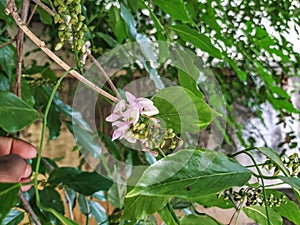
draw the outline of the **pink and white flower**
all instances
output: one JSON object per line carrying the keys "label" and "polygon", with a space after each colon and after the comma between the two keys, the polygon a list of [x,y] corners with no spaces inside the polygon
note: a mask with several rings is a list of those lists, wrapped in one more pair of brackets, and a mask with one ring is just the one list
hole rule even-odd
{"label": "pink and white flower", "polygon": [[112,136],[112,140],[121,139],[125,138],[129,143],[135,143],[137,139],[134,135],[130,129],[138,122],[141,116],[150,117],[159,113],[158,109],[154,106],[153,102],[149,99],[141,97],[142,98],[137,98],[129,92],[125,92],[126,98],[129,104],[126,104],[123,99],[118,102],[114,108],[112,114],[106,117],[106,121],[111,122],[115,128]]}

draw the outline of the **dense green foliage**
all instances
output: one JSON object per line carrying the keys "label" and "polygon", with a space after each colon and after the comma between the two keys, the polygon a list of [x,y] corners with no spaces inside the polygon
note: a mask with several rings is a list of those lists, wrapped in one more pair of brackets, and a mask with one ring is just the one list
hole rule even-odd
{"label": "dense green foliage", "polygon": [[[36,0],[30,3],[29,14],[33,14],[28,26],[30,30],[38,23],[49,38],[46,45],[55,52],[60,49],[63,60],[69,57],[74,63],[72,68],[82,74],[89,71],[83,60],[88,50],[96,59],[125,44],[135,42],[142,53],[138,57],[148,60],[152,57],[151,43],[158,43],[160,53],[157,67],[147,61],[129,61],[127,67],[121,68],[125,75],[112,74],[111,79],[123,97],[123,87],[140,77],[152,79],[159,90],[150,97],[159,111],[158,118],[165,122],[164,127],[167,131],[156,134],[162,138],[152,147],[158,156],[149,151],[135,151],[128,145],[124,145],[118,140],[112,141],[110,136],[111,126],[101,113],[110,100],[106,99],[98,102],[97,132],[93,132],[88,120],[76,109],[62,101],[57,91],[65,75],[59,77],[51,68],[50,64],[38,65],[34,59],[30,64],[22,64],[21,90],[22,98],[15,96],[17,54],[12,30],[18,27],[13,17],[4,13],[6,1],[0,0],[0,135],[16,136],[35,121],[42,120],[44,126],[40,133],[43,138],[47,126],[50,141],[54,141],[60,135],[62,123],[66,125],[78,143],[74,150],[82,150],[80,155],[81,163],[78,167],[59,167],[53,159],[45,158],[41,161],[42,146],[37,159],[30,162],[35,171],[34,186],[24,195],[42,224],[78,224],[67,216],[67,210],[72,210],[78,205],[88,224],[92,216],[100,224],[157,224],[158,215],[167,225],[222,224],[214,218],[198,211],[197,205],[208,207],[235,208],[237,215],[241,211],[259,224],[283,225],[283,217],[296,224],[300,224],[299,207],[283,193],[268,188],[264,183],[267,178],[277,184],[283,182],[293,189],[296,197],[300,202],[299,158],[297,154],[285,155],[285,150],[290,149],[299,152],[300,145],[296,140],[296,130],[287,131],[285,141],[278,143],[277,152],[268,146],[255,146],[256,136],[244,138],[242,134],[243,126],[236,117],[236,105],[243,109],[249,117],[257,117],[264,123],[262,112],[265,105],[270,104],[279,119],[278,126],[299,120],[299,112],[291,100],[291,94],[300,90],[287,91],[287,80],[299,74],[300,54],[296,52],[287,37],[291,30],[299,28],[300,20],[299,2],[290,0],[272,1],[253,0],[249,1],[151,0],[121,0],[117,1],[103,0],[42,0],[43,4],[54,13],[53,17],[40,6],[35,9]],[[19,224],[25,216],[24,205],[18,198],[19,184],[0,184],[0,223],[6,225]],[[173,152],[183,137],[193,137],[201,131],[209,132],[214,122],[224,138],[223,144],[214,150],[203,148],[202,142],[185,142],[180,150]],[[128,185],[112,164],[105,161],[106,152],[102,152],[103,145],[115,159],[134,168],[129,175]],[[215,88],[210,81],[199,84],[198,76],[201,69],[215,77],[220,84],[223,100],[211,90]],[[96,172],[84,171],[85,152],[101,159],[102,167]],[[251,158],[253,171],[234,160],[239,154]],[[266,161],[258,165],[254,157],[254,152],[266,156]],[[169,48],[163,43],[170,43],[185,47],[188,51],[181,51],[176,48]],[[112,214],[98,202],[107,202],[115,208]],[[176,86],[165,87],[160,78],[172,80]],[[175,66],[167,63],[173,49]],[[24,52],[25,59],[40,49],[38,45],[32,52]],[[63,191],[68,198],[66,208],[59,190]],[[24,1],[19,0],[15,2],[19,13]],[[113,90],[106,84],[103,89],[113,95]],[[122,53],[121,57],[130,59],[130,51]],[[227,124],[227,130],[220,126],[222,118]],[[224,154],[217,151],[226,148],[231,151]],[[43,174],[46,179],[38,180],[37,174]],[[102,142],[101,146],[94,140],[99,136]],[[200,61],[192,60],[196,53]],[[245,150],[237,149],[238,142]],[[225,100],[225,109],[220,105]],[[138,135],[147,135],[141,131]],[[268,172],[268,178],[262,172]]]}

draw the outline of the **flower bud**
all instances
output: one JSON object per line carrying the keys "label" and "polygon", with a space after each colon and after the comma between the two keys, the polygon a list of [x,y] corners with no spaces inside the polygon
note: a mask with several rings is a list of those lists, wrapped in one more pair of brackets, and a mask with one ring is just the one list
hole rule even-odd
{"label": "flower bud", "polygon": [[55,47],[55,51],[56,51],[60,50],[63,46],[64,43],[63,42],[59,42]]}
{"label": "flower bud", "polygon": [[54,22],[55,24],[59,22],[61,18],[59,14],[55,14],[54,18]]}

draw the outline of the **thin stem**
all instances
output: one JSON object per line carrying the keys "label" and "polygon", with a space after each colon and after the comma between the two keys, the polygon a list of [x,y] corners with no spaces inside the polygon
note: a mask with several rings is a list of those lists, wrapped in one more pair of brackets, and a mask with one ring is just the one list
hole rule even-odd
{"label": "thin stem", "polygon": [[117,98],[121,99],[121,97],[117,89],[112,81],[106,72],[101,65],[94,57],[91,53],[88,53],[88,56],[96,66],[100,73],[103,74],[106,79],[106,80],[111,88],[115,94]]}
{"label": "thin stem", "polygon": [[161,148],[157,148],[160,154],[164,157],[166,157],[165,153],[163,152]]}
{"label": "thin stem", "polygon": [[36,4],[33,9],[27,21],[27,24],[25,25],[29,26],[30,23],[38,7],[38,5]]}
{"label": "thin stem", "polygon": [[38,187],[38,182],[39,168],[41,163],[42,155],[42,151],[43,147],[44,139],[48,116],[51,105],[52,102],[56,92],[65,76],[69,73],[69,70],[62,74],[62,75],[59,79],[54,87],[49,99],[48,103],[46,107],[43,120],[43,124],[42,128],[40,144],[38,152],[36,165],[34,177],[34,184],[35,188],[36,200],[38,206],[41,206],[40,201],[40,199]]}
{"label": "thin stem", "polygon": [[264,181],[265,178],[263,178],[264,176],[262,174],[260,169],[255,160],[251,154],[247,152],[244,153],[247,154],[253,162],[255,165],[258,172],[261,177],[262,189],[263,189],[264,201],[266,208],[265,206],[266,216],[268,219],[268,225],[270,225],[271,224],[269,218],[269,214],[267,202],[267,198],[265,186]]}
{"label": "thin stem", "polygon": [[74,217],[72,209],[72,203],[70,197],[64,187],[63,190],[65,196],[66,202],[68,206],[69,215],[72,220],[74,220]]}
{"label": "thin stem", "polygon": [[39,0],[31,0],[34,2],[39,6],[53,17],[55,16],[55,12],[53,11],[47,6]]}
{"label": "thin stem", "polygon": [[[69,71],[71,67],[68,65],[46,46],[45,42],[41,41],[36,35],[31,32],[23,21],[19,16],[15,5],[13,1],[9,1],[5,10],[6,15],[7,14],[11,14],[17,24],[32,41],[45,53],[54,61],[65,70]],[[72,70],[68,73],[86,85],[91,89],[114,102],[118,102],[120,100],[119,99],[113,96],[96,85],[87,79],[75,70]]]}
{"label": "thin stem", "polygon": [[[16,40],[16,51],[17,55],[16,64],[16,77],[15,94],[19,97],[21,98],[21,84],[22,70],[23,52],[23,44],[24,34],[23,30],[19,28]],[[30,0],[24,0],[23,3],[21,13],[21,17],[22,21],[26,22],[27,19],[30,2]]]}
{"label": "thin stem", "polygon": [[0,45],[0,48],[2,48],[6,46],[11,44],[12,43],[16,40],[16,36],[15,38],[11,39],[8,41]]}
{"label": "thin stem", "polygon": [[34,212],[31,206],[26,199],[23,193],[20,190],[19,194],[19,198],[21,201],[25,209],[30,215],[32,219],[36,225],[41,225],[41,223],[38,218],[36,214]]}
{"label": "thin stem", "polygon": [[170,203],[169,201],[167,204],[167,207],[172,216],[178,225],[182,224],[181,223],[176,213],[175,213],[173,208],[171,204]]}

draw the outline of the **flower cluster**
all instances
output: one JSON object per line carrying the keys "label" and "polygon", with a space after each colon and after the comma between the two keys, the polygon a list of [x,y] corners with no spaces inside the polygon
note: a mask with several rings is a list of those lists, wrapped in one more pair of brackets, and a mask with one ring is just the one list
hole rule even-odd
{"label": "flower cluster", "polygon": [[137,98],[129,92],[125,92],[126,97],[128,104],[123,99],[118,102],[115,107],[112,114],[107,117],[105,121],[111,122],[115,128],[113,133],[112,140],[120,139],[125,139],[131,143],[135,143],[139,139],[147,138],[149,134],[149,130],[148,128],[150,124],[154,124],[159,121],[155,118],[150,117],[159,113],[158,109],[156,108],[151,100],[146,98]]}

